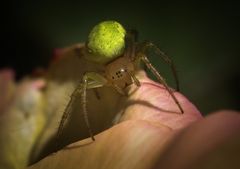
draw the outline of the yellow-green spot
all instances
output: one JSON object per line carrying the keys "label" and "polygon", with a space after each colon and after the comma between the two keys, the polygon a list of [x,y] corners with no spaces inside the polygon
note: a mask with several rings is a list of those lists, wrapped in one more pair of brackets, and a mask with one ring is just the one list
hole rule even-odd
{"label": "yellow-green spot", "polygon": [[106,63],[121,55],[123,53],[125,46],[125,38],[126,32],[122,25],[115,21],[104,21],[95,26],[90,33],[88,37],[88,41],[87,46],[89,50],[90,54],[88,57],[89,60],[94,61],[100,63]]}

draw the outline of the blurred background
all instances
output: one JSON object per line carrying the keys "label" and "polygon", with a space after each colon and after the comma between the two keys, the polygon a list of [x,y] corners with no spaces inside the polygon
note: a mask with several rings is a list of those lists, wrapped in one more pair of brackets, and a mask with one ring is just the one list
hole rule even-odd
{"label": "blurred background", "polygon": [[[229,1],[223,2],[214,1],[210,3],[192,3],[194,4],[180,2],[176,3],[164,1],[147,1],[145,2],[135,1],[130,2],[118,1],[107,2],[101,1],[96,2],[92,1],[29,1],[23,0],[21,1],[13,0],[4,5],[3,24],[3,45],[0,68],[12,67],[16,72],[16,77],[19,81],[24,75],[31,73],[37,67],[47,67],[50,59],[55,48],[62,48],[77,43],[85,41],[89,32],[94,25],[103,20],[116,20],[123,24],[126,28],[133,28],[138,30],[139,34],[139,41],[149,40],[156,44],[167,54],[171,56],[177,68],[179,75],[181,92],[187,96],[200,110],[203,114],[207,114],[213,111],[221,109],[235,109],[240,110],[240,96],[239,92],[240,88],[239,49],[239,35],[240,7],[237,2],[233,3]],[[170,85],[174,87],[173,79],[168,67],[157,55],[150,58],[161,73],[169,83]]]}

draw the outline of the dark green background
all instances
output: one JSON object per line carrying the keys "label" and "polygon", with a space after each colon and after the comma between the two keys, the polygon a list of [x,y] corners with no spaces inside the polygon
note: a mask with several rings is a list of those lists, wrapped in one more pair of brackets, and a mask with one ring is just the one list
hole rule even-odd
{"label": "dark green background", "polygon": [[[182,2],[175,3],[168,1],[147,1],[143,2],[137,1],[133,2],[115,1],[110,2],[100,1],[96,2],[92,1],[26,1],[14,1],[8,1],[8,4],[1,6],[4,8],[3,17],[3,47],[1,67],[12,67],[16,70],[17,78],[21,78],[25,74],[30,72],[37,66],[46,66],[54,48],[64,47],[76,43],[85,41],[90,30],[94,25],[100,21],[107,20],[116,20],[120,22],[128,28],[135,28],[140,32],[139,40],[150,40],[159,46],[166,53],[172,57],[177,67],[179,74],[181,87],[181,91],[193,101],[204,114],[220,109],[236,109],[240,110],[240,98],[239,94],[240,84],[239,53],[239,33],[240,7],[237,3],[212,1],[207,3],[199,3],[195,2],[191,4]],[[154,63],[172,86],[172,78],[167,66],[161,60],[156,57],[152,58]]]}

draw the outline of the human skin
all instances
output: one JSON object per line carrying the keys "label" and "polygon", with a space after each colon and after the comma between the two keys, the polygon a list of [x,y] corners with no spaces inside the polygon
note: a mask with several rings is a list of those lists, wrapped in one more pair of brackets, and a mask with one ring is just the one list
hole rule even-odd
{"label": "human skin", "polygon": [[[240,120],[239,113],[228,110],[224,110],[210,114],[204,118],[194,105],[185,97],[181,93],[174,92],[184,110],[184,114],[181,114],[177,106],[167,91],[159,84],[149,79],[143,71],[136,75],[141,82],[141,87],[136,90],[134,85],[129,86],[129,97],[120,96],[109,88],[99,89],[101,99],[97,100],[93,92],[88,92],[88,111],[89,117],[93,131],[101,132],[95,136],[96,140],[94,142],[90,139],[80,140],[64,148],[53,154],[46,157],[29,168],[88,168],[120,169],[124,168],[129,169],[148,169],[165,168],[169,169],[198,168],[239,168],[240,136],[239,137]],[[34,126],[29,119],[39,120],[38,114],[45,115],[46,113],[36,105],[42,105],[42,100],[45,100],[44,105],[51,110],[58,112],[57,116],[52,116],[52,119],[58,122],[61,117],[61,112],[56,109],[62,105],[66,105],[67,101],[66,96],[69,93],[61,88],[69,89],[69,82],[75,83],[75,79],[81,78],[81,71],[85,70],[86,63],[74,54],[74,46],[66,49],[60,50],[60,54],[55,59],[55,63],[49,71],[50,75],[47,81],[42,80],[30,79],[23,80],[20,84],[13,85],[13,72],[7,70],[0,73],[0,87],[2,92],[0,98],[0,107],[11,106],[12,113],[5,112],[6,115],[17,113],[28,119],[20,118],[20,124],[15,122],[15,117],[11,120],[7,120],[1,119],[11,126],[17,128],[23,125],[30,129],[35,126],[41,126],[39,122],[33,122]],[[37,131],[32,130],[32,132],[27,132],[28,136],[22,135],[23,141],[18,135],[18,139],[10,140],[4,135],[1,135],[4,144],[9,143],[14,146],[14,151],[10,153],[9,151],[1,151],[2,155],[6,154],[10,157],[17,154],[18,147],[25,151],[30,150],[26,147],[33,147],[27,140],[34,139]],[[56,131],[56,123],[52,122],[50,127],[44,129],[42,139],[37,138],[39,146],[35,147],[35,151],[40,150]],[[85,122],[80,127],[81,114],[79,118],[75,118],[77,123],[73,126],[76,131],[71,128],[65,133],[68,137],[70,133],[85,133],[83,138],[89,135],[86,130]],[[116,125],[103,131],[98,128],[105,125],[99,125],[112,118],[110,112],[119,112],[116,119]],[[33,110],[29,110],[31,116],[24,116],[25,112],[22,105],[23,98],[30,98],[31,103],[37,103]],[[5,102],[10,95],[14,96],[19,102]],[[78,102],[75,106],[80,108],[75,112],[80,115],[81,107]],[[47,104],[46,100],[54,97],[54,102]],[[3,127],[3,123],[1,121],[1,131],[8,133]],[[19,168],[22,162],[16,161],[16,166]],[[23,158],[24,152],[19,152]],[[10,130],[10,134],[17,134]],[[34,90],[36,95],[31,95]],[[36,97],[40,93],[42,97]],[[25,157],[27,161],[28,156]],[[62,102],[63,99],[66,103]]]}
{"label": "human skin", "polygon": [[[234,157],[239,157],[239,151],[234,151],[234,149],[239,149],[240,145],[235,141],[240,139],[239,133],[240,127],[240,117],[239,113],[227,110],[213,113],[206,117],[202,117],[201,113],[197,109],[188,99],[178,92],[174,93],[184,110],[184,114],[179,113],[178,108],[167,91],[161,85],[154,82],[147,78],[145,73],[141,72],[139,76],[141,83],[141,87],[137,90],[130,88],[129,93],[128,103],[120,120],[120,122],[111,128],[104,131],[95,136],[96,140],[94,142],[89,138],[76,142],[49,156],[29,168],[31,169],[46,168],[76,168],[87,169],[91,168],[106,169],[152,169],[159,168],[163,169],[204,168],[211,168],[215,166],[227,168],[231,163],[233,167],[239,167],[235,158],[227,158],[230,154]],[[221,159],[220,163],[216,158],[220,154]],[[226,149],[231,151],[225,152]],[[222,153],[221,148],[224,148]]]}

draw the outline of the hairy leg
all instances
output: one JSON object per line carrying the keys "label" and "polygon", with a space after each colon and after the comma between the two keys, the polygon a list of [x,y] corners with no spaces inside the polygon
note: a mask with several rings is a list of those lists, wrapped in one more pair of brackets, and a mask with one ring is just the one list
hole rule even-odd
{"label": "hairy leg", "polygon": [[57,141],[58,141],[62,132],[64,128],[65,123],[70,114],[72,110],[73,104],[80,95],[81,99],[81,104],[83,112],[85,122],[89,131],[90,137],[91,135],[92,140],[95,140],[90,126],[87,113],[86,101],[87,93],[86,95],[87,89],[91,89],[98,88],[104,86],[107,82],[107,80],[101,75],[97,73],[93,72],[88,72],[83,75],[82,80],[81,82],[73,92],[71,96],[70,100],[66,107],[61,119],[60,124],[58,128],[57,137]]}
{"label": "hairy leg", "polygon": [[181,106],[179,102],[173,93],[173,91],[168,86],[166,82],[162,76],[160,74],[150,62],[146,56],[142,54],[139,54],[139,57],[141,57],[141,59],[155,76],[162,85],[163,83],[163,85],[169,93],[178,107],[182,114],[183,112],[184,114],[184,111]]}
{"label": "hairy leg", "polygon": [[144,53],[146,53],[148,49],[153,49],[156,54],[160,56],[163,60],[164,61],[170,66],[172,72],[176,85],[176,90],[179,91],[179,82],[176,69],[174,64],[170,57],[163,52],[154,44],[150,42],[147,41],[140,44],[141,48],[139,52]]}

